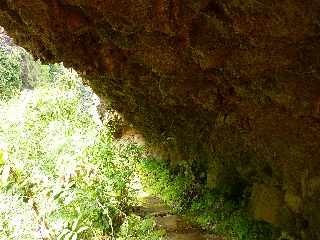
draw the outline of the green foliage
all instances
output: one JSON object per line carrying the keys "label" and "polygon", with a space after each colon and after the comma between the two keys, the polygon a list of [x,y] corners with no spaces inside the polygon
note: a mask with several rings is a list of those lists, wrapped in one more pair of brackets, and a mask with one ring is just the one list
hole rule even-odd
{"label": "green foliage", "polygon": [[57,86],[55,85],[60,84],[65,81],[67,81],[61,85],[68,86],[67,82],[69,82],[68,77],[68,70],[64,69],[63,64],[55,64],[43,65],[39,60],[35,61],[29,53],[22,49],[20,49],[21,61],[21,68],[22,72],[21,77],[25,87],[27,88],[46,87]]}
{"label": "green foliage", "polygon": [[[53,239],[103,239],[107,238],[134,239],[160,239],[157,232],[153,231],[154,223],[152,219],[143,220],[131,213],[131,207],[135,202],[136,194],[131,185],[131,181],[135,175],[135,164],[140,153],[140,149],[131,144],[123,144],[112,142],[112,132],[97,120],[95,102],[92,93],[80,83],[80,79],[70,71],[63,70],[53,83],[50,78],[38,85],[36,89],[21,92],[20,96],[0,105],[0,140],[7,145],[5,150],[1,148],[0,174],[2,181],[0,187],[0,201],[5,204],[5,208],[0,208],[0,239],[36,239],[40,238]],[[5,152],[9,155],[8,159],[4,160]]]}
{"label": "green foliage", "polygon": [[35,61],[31,55],[23,49],[12,44],[8,45],[5,39],[0,37],[0,101],[7,101],[13,97],[18,95],[24,88],[31,89],[38,87],[50,87],[58,85],[68,87],[69,82],[70,84],[68,70],[65,69],[62,64],[55,64],[43,65],[39,60]]}
{"label": "green foliage", "polygon": [[20,91],[22,84],[20,77],[20,70],[21,72],[20,65],[21,57],[18,49],[14,48],[10,48],[3,45],[0,38],[0,100],[6,101],[16,95]]}
{"label": "green foliage", "polygon": [[257,222],[250,218],[244,208],[243,200],[226,199],[223,193],[204,191],[205,192],[192,202],[191,210],[190,213],[203,228],[221,235],[226,235],[228,239],[251,240],[266,239],[271,239],[271,230],[267,224]]}
{"label": "green foliage", "polygon": [[172,174],[169,170],[169,168],[165,163],[157,161],[153,159],[144,159],[139,166],[142,177],[143,183],[149,191],[154,194],[158,194],[168,205],[184,215],[192,223],[197,223],[205,230],[223,236],[227,239],[248,240],[268,240],[272,238],[272,233],[269,225],[264,223],[255,221],[249,217],[245,209],[245,199],[229,199],[225,189],[217,190],[213,192],[208,190],[205,185],[195,188],[196,184],[192,175],[191,171],[187,171],[188,167],[184,167],[186,170],[177,175]]}
{"label": "green foliage", "polygon": [[135,157],[134,152],[129,149],[122,146],[117,146],[112,142],[110,133],[106,128],[102,128],[98,135],[95,143],[87,152],[87,161],[76,168],[73,176],[68,180],[68,184],[63,190],[63,192],[59,192],[58,200],[60,201],[60,207],[56,214],[57,218],[63,216],[67,219],[73,220],[80,212],[83,216],[82,223],[86,222],[87,226],[91,227],[87,229],[92,231],[92,235],[107,234],[116,235],[130,210],[131,203],[134,201],[134,193],[130,188],[129,184],[134,175],[132,162]]}
{"label": "green foliage", "polygon": [[125,221],[122,225],[120,231],[118,239],[121,240],[157,240],[162,239],[165,235],[165,231],[163,230],[154,230],[155,222],[154,218],[147,218],[143,219],[140,217],[133,214],[127,217]]}
{"label": "green foliage", "polygon": [[170,173],[168,166],[163,162],[158,161],[154,159],[145,158],[140,160],[139,168],[141,175],[143,183],[147,190],[152,194],[157,195],[161,192],[160,196],[166,204],[168,204],[174,211],[178,212],[182,212],[188,203],[188,201],[190,198],[189,194],[192,190],[193,185],[191,176],[180,175],[174,176]]}
{"label": "green foliage", "polygon": [[[80,108],[82,99],[79,91],[75,93],[76,86],[72,89],[64,89],[57,87],[51,91],[44,89],[38,89],[34,91],[24,91],[19,98],[13,99],[6,104],[1,105],[0,124],[0,139],[8,144],[8,148],[9,158],[2,170],[2,177],[6,169],[10,169],[6,183],[2,185],[2,193],[7,196],[18,197],[26,204],[22,205],[25,213],[31,213],[27,218],[29,223],[34,226],[41,225],[49,220],[54,208],[58,207],[57,200],[50,193],[63,184],[58,181],[59,177],[69,171],[75,166],[85,157],[83,148],[87,146],[85,135],[94,136],[96,133],[96,124],[90,116],[89,111],[84,111]],[[20,231],[19,239],[28,239],[25,231]],[[5,237],[9,237],[9,233],[14,234],[14,229],[8,230]],[[10,216],[5,212],[9,209],[3,212],[4,216]],[[12,207],[19,209],[21,205]],[[35,239],[33,236],[29,239]],[[78,128],[82,125],[82,129]]]}

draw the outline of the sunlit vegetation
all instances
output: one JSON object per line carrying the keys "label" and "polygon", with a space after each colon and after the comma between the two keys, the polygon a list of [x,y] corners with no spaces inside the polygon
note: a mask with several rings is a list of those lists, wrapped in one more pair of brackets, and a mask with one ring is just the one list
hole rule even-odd
{"label": "sunlit vegetation", "polygon": [[157,231],[153,231],[154,223],[152,219],[144,219],[132,214],[131,207],[136,203],[136,193],[131,184],[135,174],[135,164],[141,150],[133,144],[120,144],[112,141],[111,130],[100,121],[96,111],[98,100],[88,87],[83,86],[77,75],[72,71],[65,69],[60,65],[41,66],[40,63],[27,61],[30,76],[24,76],[30,84],[33,90],[27,89],[22,90],[22,72],[21,58],[31,58],[22,49],[10,48],[11,52],[1,49],[1,67],[7,70],[1,76],[1,86],[9,91],[1,91],[0,126],[0,174],[1,178],[0,187],[0,239],[130,239],[159,239]]}
{"label": "sunlit vegetation", "polygon": [[20,64],[21,60],[21,56],[20,54],[22,51],[14,47],[11,47],[5,44],[3,38],[0,38],[0,100],[4,101],[9,99],[18,93],[22,85],[22,82],[20,76],[21,70],[21,66]]}

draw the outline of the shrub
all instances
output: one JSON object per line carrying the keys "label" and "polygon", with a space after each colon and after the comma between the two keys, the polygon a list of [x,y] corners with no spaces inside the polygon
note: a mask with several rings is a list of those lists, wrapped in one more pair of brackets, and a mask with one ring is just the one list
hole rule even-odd
{"label": "shrub", "polygon": [[8,100],[17,94],[20,90],[22,86],[22,82],[20,77],[21,69],[20,60],[21,62],[21,57],[18,49],[14,48],[10,48],[2,43],[1,38],[0,39],[0,100],[4,101]]}
{"label": "shrub", "polygon": [[[1,151],[2,163],[0,170],[0,175],[6,176],[6,181],[0,187],[0,201],[5,203],[5,208],[0,210],[3,221],[0,238],[35,239],[39,237],[53,239],[97,239],[107,237],[126,239],[146,239],[157,239],[158,233],[153,231],[153,219],[141,219],[131,213],[131,207],[135,202],[136,193],[131,186],[131,182],[135,175],[135,165],[140,154],[140,149],[132,144],[124,144],[113,142],[111,130],[97,121],[95,104],[92,93],[80,83],[80,79],[71,73],[65,72],[57,81],[49,85],[42,85],[31,91],[23,91],[20,96],[2,104],[0,110],[0,139],[7,144],[8,158],[5,162]],[[22,213],[22,218],[15,225],[15,217]],[[133,225],[139,222],[139,227]],[[26,229],[27,225],[34,227]],[[12,199],[16,200],[9,204]]]}

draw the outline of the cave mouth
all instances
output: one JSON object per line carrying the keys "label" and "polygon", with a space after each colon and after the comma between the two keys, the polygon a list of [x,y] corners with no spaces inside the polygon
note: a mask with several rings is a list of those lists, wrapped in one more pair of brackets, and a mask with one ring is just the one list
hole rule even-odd
{"label": "cave mouth", "polygon": [[122,115],[126,122],[143,135],[154,155],[166,161],[172,173],[194,172],[194,181],[208,189],[214,189],[240,185],[245,187],[241,191],[247,198],[249,213],[256,219],[264,221],[282,229],[298,239],[319,239],[318,197],[320,193],[319,184],[320,119],[319,96],[320,88],[319,1],[299,2],[292,0],[277,2],[272,1],[260,2],[218,1],[213,0],[196,2],[189,0],[184,3],[176,0],[166,1],[90,1],[17,1],[3,1],[0,5],[0,23],[17,42],[45,62],[64,62],[66,66],[73,67],[80,73],[99,97]]}
{"label": "cave mouth", "polygon": [[[0,68],[5,70],[0,73],[1,92],[0,97],[0,200],[2,204],[0,210],[1,219],[0,236],[5,238],[34,239],[80,238],[97,240],[97,236],[114,239],[146,238],[151,239],[175,238],[190,239],[218,238],[223,239],[229,236],[241,236],[243,230],[248,239],[256,235],[254,228],[260,228],[259,236],[269,239],[271,232],[270,226],[264,223],[254,221],[246,215],[241,206],[248,200],[243,195],[248,183],[236,179],[221,182],[221,185],[208,189],[205,166],[189,161],[181,161],[174,166],[162,153],[158,152],[116,112],[100,100],[89,87],[82,84],[82,80],[73,69],[66,69],[62,63],[45,65],[36,60],[24,49],[18,46],[2,31],[0,35]],[[236,228],[236,222],[242,223]],[[212,231],[216,227],[220,230]]]}

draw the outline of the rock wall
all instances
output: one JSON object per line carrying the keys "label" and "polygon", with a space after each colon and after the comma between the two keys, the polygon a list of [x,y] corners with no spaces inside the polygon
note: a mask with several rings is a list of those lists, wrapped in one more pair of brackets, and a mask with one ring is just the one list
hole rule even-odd
{"label": "rock wall", "polygon": [[163,157],[171,160],[173,166],[186,161],[192,164],[199,174],[199,181],[207,182],[208,186],[215,188],[222,184],[232,185],[240,181],[245,183],[251,194],[251,212],[255,217],[286,229],[292,235],[299,239],[320,239],[320,72],[320,0],[314,0],[219,0],[46,0],[1,0],[0,5],[0,23],[17,42],[45,62],[60,62],[81,72],[96,93],[115,108],[137,129],[142,132],[148,141],[157,146]]}

